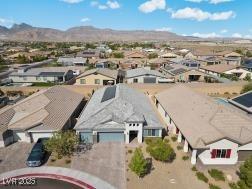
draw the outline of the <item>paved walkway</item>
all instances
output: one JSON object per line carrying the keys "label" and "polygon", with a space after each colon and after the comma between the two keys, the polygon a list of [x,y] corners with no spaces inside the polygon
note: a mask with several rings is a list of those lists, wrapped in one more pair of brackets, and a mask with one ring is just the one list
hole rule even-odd
{"label": "paved walkway", "polygon": [[42,166],[44,167],[32,168],[25,168],[7,172],[5,173],[0,174],[0,184],[3,184],[3,179],[12,178],[30,177],[43,178],[48,178],[66,181],[76,185],[83,188],[94,189],[115,189],[115,187],[97,177],[94,176],[87,173],[71,169],[58,167],[52,167]]}

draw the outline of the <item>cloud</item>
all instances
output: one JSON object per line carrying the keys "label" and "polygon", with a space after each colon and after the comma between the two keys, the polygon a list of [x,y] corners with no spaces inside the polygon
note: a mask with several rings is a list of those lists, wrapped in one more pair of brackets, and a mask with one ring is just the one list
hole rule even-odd
{"label": "cloud", "polygon": [[90,5],[94,7],[96,7],[101,10],[112,9],[117,9],[121,7],[121,5],[116,1],[109,0],[105,3],[107,4],[101,4],[97,1],[91,1]]}
{"label": "cloud", "polygon": [[82,2],[84,0],[60,0],[66,3],[74,4]]}
{"label": "cloud", "polygon": [[242,38],[242,35],[239,33],[235,33],[231,35],[233,36],[231,37],[238,38]]}
{"label": "cloud", "polygon": [[165,9],[166,5],[166,1],[164,0],[151,0],[147,1],[139,6],[138,8],[141,12],[146,13],[150,13],[154,11],[159,9],[160,10]]}
{"label": "cloud", "polygon": [[163,27],[161,28],[155,29],[155,31],[164,31],[169,32],[167,31],[172,31],[172,28],[168,27]]}
{"label": "cloud", "polygon": [[107,6],[112,9],[116,9],[120,8],[120,4],[116,1],[107,1]]}
{"label": "cloud", "polygon": [[192,36],[202,38],[217,38],[222,36],[214,32],[211,33],[193,33]]}
{"label": "cloud", "polygon": [[219,32],[223,34],[228,32],[228,30],[224,29]]}
{"label": "cloud", "polygon": [[247,35],[243,35],[239,33],[235,33],[231,35],[233,36],[231,37],[235,38],[239,38],[252,39],[252,35],[248,34]]}
{"label": "cloud", "polygon": [[188,2],[198,3],[205,2],[209,2],[211,4],[217,4],[221,3],[230,2],[234,0],[184,0]]}
{"label": "cloud", "polygon": [[0,18],[0,25],[2,26],[11,27],[11,25],[15,22],[13,20],[4,18]]}
{"label": "cloud", "polygon": [[194,8],[186,7],[187,8],[176,10],[178,11],[173,11],[171,17],[177,19],[188,19],[200,21],[209,20],[217,21],[220,20],[227,20],[233,17],[235,17],[235,13],[233,11],[221,12],[212,13],[204,11],[198,8]]}
{"label": "cloud", "polygon": [[84,22],[89,22],[90,20],[91,19],[86,17],[84,18],[83,18],[79,21]]}
{"label": "cloud", "polygon": [[209,3],[212,4],[216,4],[228,2],[231,2],[233,0],[209,0]]}

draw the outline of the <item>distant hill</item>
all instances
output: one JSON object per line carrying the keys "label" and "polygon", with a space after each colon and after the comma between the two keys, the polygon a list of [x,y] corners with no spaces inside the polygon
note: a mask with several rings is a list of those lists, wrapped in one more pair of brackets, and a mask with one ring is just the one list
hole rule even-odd
{"label": "distant hill", "polygon": [[10,40],[27,41],[45,41],[70,42],[74,42],[78,41],[82,42],[86,41],[90,42],[107,41],[171,41],[190,40],[194,40],[198,38],[180,36],[174,33],[165,31],[156,31],[136,30],[132,30],[128,31],[124,30],[100,29],[90,26],[86,26],[74,27],[69,29],[65,31],[57,30],[58,29],[44,28],[34,27],[24,23],[20,24],[14,24],[10,29],[2,26],[0,26],[0,39]]}

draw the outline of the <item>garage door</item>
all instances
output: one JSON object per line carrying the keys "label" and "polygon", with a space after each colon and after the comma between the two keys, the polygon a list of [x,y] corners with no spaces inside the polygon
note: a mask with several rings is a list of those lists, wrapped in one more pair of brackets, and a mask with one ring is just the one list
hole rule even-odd
{"label": "garage door", "polygon": [[239,151],[238,154],[238,161],[244,161],[250,157],[251,155],[252,157],[252,151],[250,150],[241,150],[243,151]]}
{"label": "garage door", "polygon": [[122,132],[99,132],[98,135],[98,142],[124,142],[124,133]]}
{"label": "garage door", "polygon": [[37,133],[33,132],[35,133],[31,133],[31,135],[33,142],[38,142],[36,141],[40,138],[49,138],[53,136],[53,133]]}
{"label": "garage door", "polygon": [[156,78],[154,77],[144,77],[144,83],[156,83]]}

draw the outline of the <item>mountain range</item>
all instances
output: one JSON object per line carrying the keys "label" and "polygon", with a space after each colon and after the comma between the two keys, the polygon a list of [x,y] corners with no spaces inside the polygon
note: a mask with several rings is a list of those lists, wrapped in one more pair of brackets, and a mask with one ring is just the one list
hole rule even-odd
{"label": "mountain range", "polygon": [[10,28],[5,27],[0,25],[0,39],[5,40],[30,41],[44,41],[67,42],[88,42],[111,41],[172,41],[191,40],[195,40],[198,38],[181,36],[171,32],[166,31],[134,30],[123,30],[101,29],[90,26],[84,26],[74,27],[64,31],[56,29],[48,28],[34,27],[27,24],[24,23],[20,24],[15,24]]}

